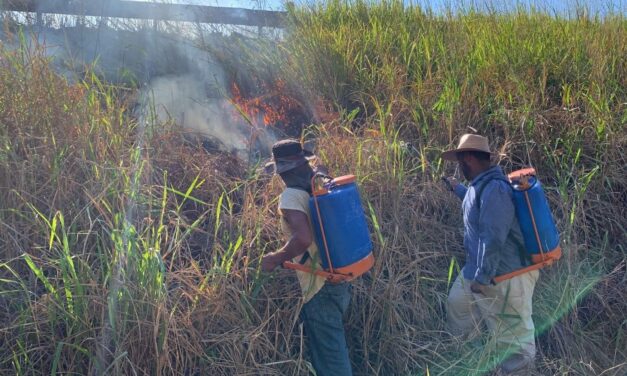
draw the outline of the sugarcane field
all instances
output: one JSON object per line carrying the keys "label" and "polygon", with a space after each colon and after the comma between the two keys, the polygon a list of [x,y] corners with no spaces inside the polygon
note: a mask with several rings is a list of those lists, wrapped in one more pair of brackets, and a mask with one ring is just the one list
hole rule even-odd
{"label": "sugarcane field", "polygon": [[620,0],[212,0],[0,0],[0,375],[363,376],[625,376],[627,372],[627,2]]}

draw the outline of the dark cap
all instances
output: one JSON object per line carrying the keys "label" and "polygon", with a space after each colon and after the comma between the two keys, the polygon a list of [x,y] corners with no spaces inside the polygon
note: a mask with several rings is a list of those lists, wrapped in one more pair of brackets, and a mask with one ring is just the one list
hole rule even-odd
{"label": "dark cap", "polygon": [[272,147],[273,161],[265,165],[267,170],[273,169],[275,173],[282,173],[290,170],[305,164],[310,160],[316,157],[309,151],[303,149],[302,145],[299,141],[292,139],[286,139],[276,142]]}
{"label": "dark cap", "polygon": [[312,153],[302,148],[302,144],[298,141],[293,139],[287,139],[276,142],[272,147],[272,153],[275,160],[279,158],[298,156],[312,156]]}

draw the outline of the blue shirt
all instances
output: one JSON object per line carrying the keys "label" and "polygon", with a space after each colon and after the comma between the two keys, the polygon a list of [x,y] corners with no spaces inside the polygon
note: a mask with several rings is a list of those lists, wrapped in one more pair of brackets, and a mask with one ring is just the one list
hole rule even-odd
{"label": "blue shirt", "polygon": [[[463,278],[470,280],[474,280],[482,284],[489,284],[495,276],[505,274],[524,267],[528,265],[527,259],[521,257],[523,238],[515,212],[510,185],[501,179],[507,179],[499,166],[493,166],[473,179],[468,188],[461,184],[456,186],[455,193],[462,201],[464,232],[464,247],[466,255],[466,261],[462,270]],[[480,190],[481,204],[477,203],[477,195]]]}

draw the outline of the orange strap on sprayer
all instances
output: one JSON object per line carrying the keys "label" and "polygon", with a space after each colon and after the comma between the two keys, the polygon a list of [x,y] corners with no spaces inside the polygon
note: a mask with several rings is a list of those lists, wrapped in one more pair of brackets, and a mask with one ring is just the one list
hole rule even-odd
{"label": "orange strap on sprayer", "polygon": [[558,247],[551,253],[555,252],[558,256],[554,258],[548,258],[542,262],[531,265],[522,269],[516,270],[512,272],[503,275],[497,276],[493,279],[494,283],[499,283],[517,276],[536,270],[552,265],[561,255],[561,249],[562,248]]}
{"label": "orange strap on sprayer", "polygon": [[284,268],[314,274],[323,278],[330,282],[334,283],[338,283],[343,282],[349,280],[350,277],[342,274],[332,273],[319,269],[313,269],[307,266],[292,262],[284,262],[282,265]]}
{"label": "orange strap on sprayer", "polygon": [[532,224],[532,225],[536,239],[542,259],[543,261],[544,259],[544,253],[541,240],[539,234],[539,233],[535,219],[535,217],[531,205],[529,196],[528,191],[524,192],[525,197],[525,201],[527,205],[529,212]]}
{"label": "orange strap on sprayer", "polygon": [[317,198],[320,192],[315,190],[315,181],[316,177],[315,173],[311,180],[312,195],[314,203],[320,226],[321,235],[329,268],[331,274],[334,274],[334,271],[326,238],[326,234],[324,229],[323,222],[318,202]]}

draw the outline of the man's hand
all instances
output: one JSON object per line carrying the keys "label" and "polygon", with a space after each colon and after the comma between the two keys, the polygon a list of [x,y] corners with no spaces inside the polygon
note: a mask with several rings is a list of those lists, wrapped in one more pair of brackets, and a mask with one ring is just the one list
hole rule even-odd
{"label": "man's hand", "polygon": [[274,253],[270,253],[263,256],[261,262],[261,270],[264,272],[270,272],[277,268],[282,262],[281,256],[276,253],[276,252]]}
{"label": "man's hand", "polygon": [[454,177],[450,176],[452,177],[441,177],[450,189],[453,192],[459,183],[458,180]]}
{"label": "man's hand", "polygon": [[470,286],[471,291],[474,293],[478,294],[485,295],[485,289],[488,287],[485,285],[483,285],[477,282],[478,281],[473,281]]}

